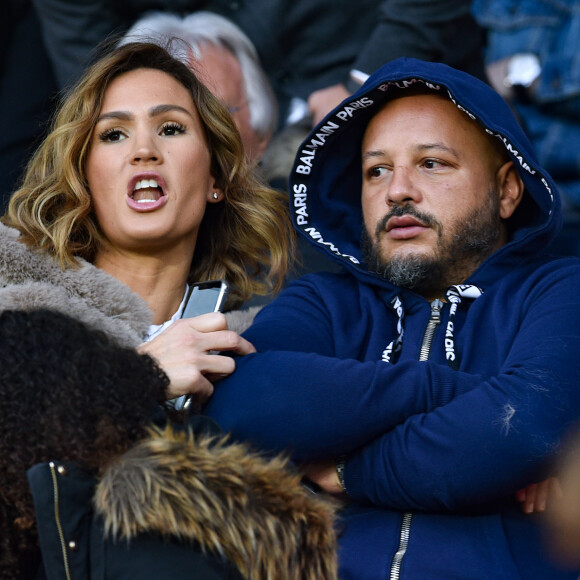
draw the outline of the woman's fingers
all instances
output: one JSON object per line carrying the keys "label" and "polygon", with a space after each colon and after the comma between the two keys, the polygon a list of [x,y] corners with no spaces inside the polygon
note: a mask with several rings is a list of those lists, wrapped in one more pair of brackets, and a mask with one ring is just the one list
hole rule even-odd
{"label": "woman's fingers", "polygon": [[177,321],[170,328],[179,325],[188,326],[200,332],[211,332],[221,330],[227,330],[227,320],[224,314],[219,312],[214,312],[212,313],[208,313],[191,318],[184,318]]}
{"label": "woman's fingers", "polygon": [[138,347],[138,351],[154,357],[170,379],[170,390],[169,397],[173,398],[185,394],[192,394],[202,401],[207,400],[213,392],[213,385],[210,379],[224,378],[235,370],[235,362],[230,356],[219,354],[221,352],[229,352],[241,355],[253,353],[255,349],[251,343],[236,333],[228,330],[225,316],[220,313],[210,313],[195,318],[178,320],[153,340]]}

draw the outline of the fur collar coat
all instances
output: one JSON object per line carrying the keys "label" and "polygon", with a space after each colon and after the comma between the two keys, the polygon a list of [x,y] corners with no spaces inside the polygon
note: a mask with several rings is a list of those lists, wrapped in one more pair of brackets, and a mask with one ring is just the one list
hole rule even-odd
{"label": "fur collar coat", "polygon": [[[36,465],[27,473],[34,498],[46,576],[52,578],[68,577],[75,578],[101,578],[96,569],[108,578],[143,577],[159,579],[243,577],[252,580],[337,580],[336,545],[333,504],[314,495],[299,484],[300,476],[288,468],[280,457],[268,459],[251,451],[244,445],[168,427],[164,430],[152,429],[150,436],[110,464],[97,480],[71,465],[57,462]],[[200,555],[233,565],[235,575],[207,576],[193,573],[198,569],[191,559]],[[180,571],[175,575],[152,573],[152,560],[164,571],[174,567]],[[144,564],[150,566],[147,572],[141,568]]]}

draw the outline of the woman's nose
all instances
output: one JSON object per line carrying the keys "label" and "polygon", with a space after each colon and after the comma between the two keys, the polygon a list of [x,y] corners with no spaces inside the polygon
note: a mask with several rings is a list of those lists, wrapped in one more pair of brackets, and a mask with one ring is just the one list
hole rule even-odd
{"label": "woman's nose", "polygon": [[131,155],[133,163],[148,162],[159,162],[161,159],[161,154],[153,136],[149,135],[141,135],[135,137],[133,150]]}

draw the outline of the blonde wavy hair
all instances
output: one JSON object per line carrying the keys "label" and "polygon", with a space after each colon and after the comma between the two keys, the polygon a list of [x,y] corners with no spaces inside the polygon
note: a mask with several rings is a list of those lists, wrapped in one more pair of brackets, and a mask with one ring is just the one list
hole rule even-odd
{"label": "blonde wavy hair", "polygon": [[30,161],[21,186],[13,195],[1,222],[20,231],[22,241],[31,247],[45,251],[56,259],[63,269],[79,267],[78,257],[93,263],[98,249],[105,241],[95,217],[86,178],[85,166],[92,136],[107,88],[116,77],[133,70],[143,68],[163,71],[181,83],[190,93],[204,127],[211,158],[210,172],[225,195],[225,202],[208,205],[200,228],[190,272],[190,282],[224,278],[231,284],[229,307],[238,305],[252,294],[266,294],[280,289],[294,254],[294,235],[287,208],[287,197],[266,185],[247,160],[238,131],[227,110],[183,63],[171,56],[169,50],[154,43],[134,42],[110,50],[90,67],[79,81],[65,96],[53,120],[49,133]]}

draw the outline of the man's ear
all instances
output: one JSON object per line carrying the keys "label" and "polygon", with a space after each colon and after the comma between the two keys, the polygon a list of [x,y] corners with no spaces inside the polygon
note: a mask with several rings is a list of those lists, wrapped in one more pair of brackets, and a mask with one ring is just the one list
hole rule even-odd
{"label": "man's ear", "polygon": [[266,134],[268,135],[260,136],[256,135],[256,139],[254,141],[252,145],[252,158],[257,162],[262,158],[265,151],[267,147],[271,140],[271,134]]}
{"label": "man's ear", "polygon": [[499,203],[500,201],[500,217],[505,220],[511,217],[520,203],[522,199],[524,191],[524,184],[512,161],[508,161],[501,166],[497,173],[497,181],[500,194]]}

